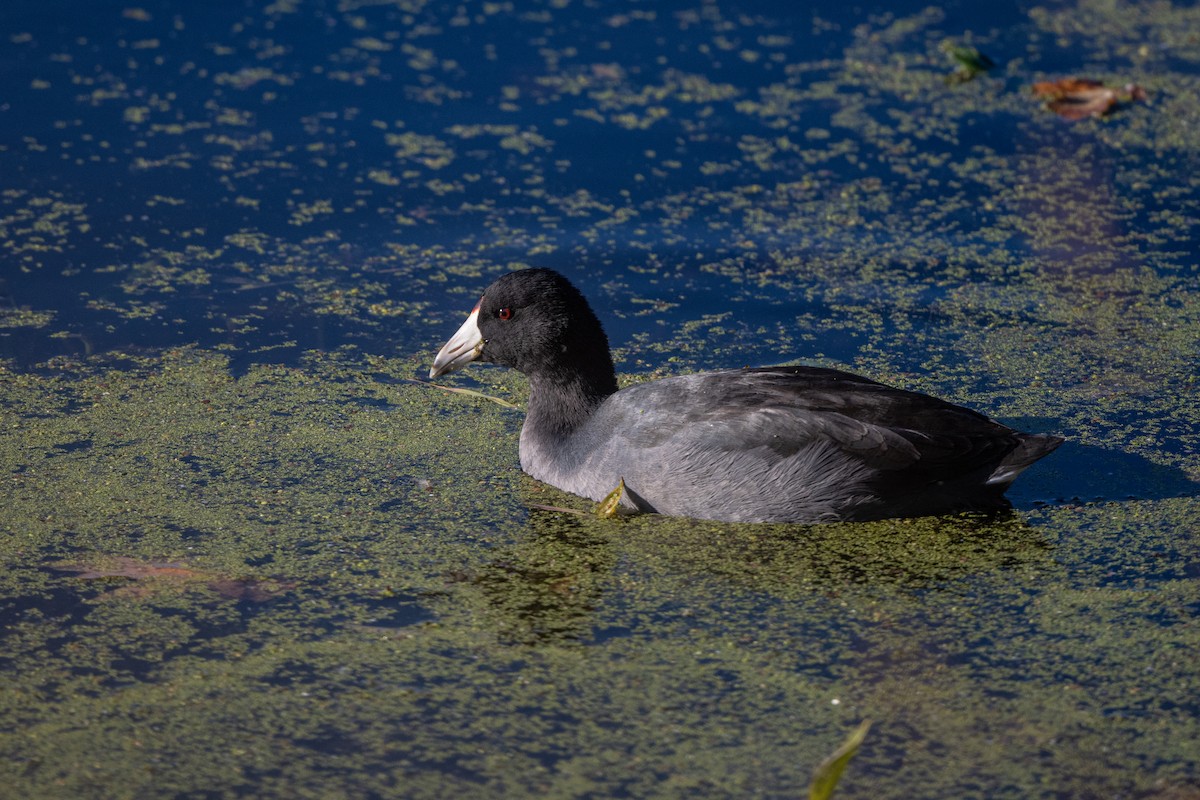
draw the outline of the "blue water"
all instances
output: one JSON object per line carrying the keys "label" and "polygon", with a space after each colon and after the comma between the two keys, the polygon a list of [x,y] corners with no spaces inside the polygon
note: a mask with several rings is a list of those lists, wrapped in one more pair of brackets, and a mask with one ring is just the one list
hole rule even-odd
{"label": "blue water", "polygon": [[[269,8],[221,2],[200,13],[186,6],[101,4],[80,20],[64,6],[15,2],[3,13],[9,37],[0,51],[8,92],[0,112],[5,145],[0,161],[10,191],[3,213],[16,218],[38,197],[77,207],[56,219],[65,228],[40,248],[6,253],[1,290],[6,304],[56,312],[54,324],[40,332],[5,331],[0,354],[27,368],[53,355],[192,343],[254,350],[266,343],[297,342],[264,358],[293,358],[305,349],[353,342],[372,349],[427,349],[433,328],[314,318],[312,293],[296,292],[294,304],[273,298],[277,280],[330,280],[341,290],[367,279],[385,284],[390,298],[427,304],[429,319],[442,325],[470,303],[448,304],[446,288],[477,294],[485,280],[455,278],[431,286],[411,279],[432,266],[418,255],[390,256],[389,244],[481,255],[492,273],[506,262],[553,266],[571,273],[591,296],[652,253],[656,261],[632,279],[637,294],[681,303],[658,318],[673,323],[725,310],[730,284],[697,269],[701,264],[800,245],[795,231],[743,231],[742,215],[712,204],[679,221],[669,209],[701,186],[716,193],[760,180],[764,185],[816,177],[817,193],[835,193],[862,168],[842,159],[808,168],[799,157],[782,158],[768,175],[744,163],[721,172],[698,172],[705,162],[728,163],[743,136],[802,138],[807,128],[828,126],[833,104],[808,104],[772,128],[728,112],[733,101],[755,99],[759,88],[783,80],[790,63],[830,61],[814,78],[830,78],[855,27],[883,11],[830,4],[785,10],[764,2],[694,9],[633,4],[562,11],[535,4],[520,13],[481,14],[462,24],[451,6],[424,6],[413,15],[383,3],[346,15],[324,4]],[[937,29],[989,35],[1003,48],[1006,28],[1023,18],[1018,4],[1001,4],[981,13],[969,4],[949,4]],[[768,291],[735,309],[745,324],[787,325],[798,298]],[[620,291],[605,297],[614,345],[655,329],[648,320],[628,321],[637,309]],[[168,278],[168,291],[130,285],[140,271],[175,262],[209,273],[203,284]],[[711,101],[653,87],[695,76],[737,95]],[[655,107],[665,116],[642,130],[602,126],[584,114],[644,114]],[[439,149],[406,155],[386,134],[440,138],[450,161],[434,168]],[[153,305],[140,320],[117,319],[96,307],[133,298]],[[261,253],[229,247],[227,237],[246,232],[265,238]],[[543,137],[524,151],[496,143],[513,131]],[[923,3],[886,6],[895,18],[918,13]],[[623,209],[631,219],[599,230],[596,222]],[[495,131],[455,135],[456,126],[495,126]],[[237,335],[237,319],[254,315],[253,330]],[[459,182],[460,190],[443,194],[430,181]],[[571,211],[561,200],[585,194],[587,203]],[[327,209],[297,222],[306,203]],[[581,93],[556,82],[588,80]],[[554,245],[554,253],[537,252],[538,240]],[[743,48],[760,54],[755,61],[738,57]],[[397,213],[416,222],[396,226]],[[384,170],[391,184],[371,179]]]}

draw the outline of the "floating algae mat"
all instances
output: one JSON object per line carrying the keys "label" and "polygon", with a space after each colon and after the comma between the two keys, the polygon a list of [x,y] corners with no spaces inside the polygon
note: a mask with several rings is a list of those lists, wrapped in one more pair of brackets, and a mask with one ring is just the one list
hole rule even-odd
{"label": "floating algae mat", "polygon": [[[921,4],[682,4],[280,2],[196,9],[169,2],[102,6],[69,26],[53,6],[21,0],[5,11],[0,163],[0,723],[0,792],[23,798],[264,797],[804,797],[820,767],[840,774],[834,798],[1193,797],[1200,783],[1200,419],[1196,353],[1200,351],[1197,10],[1162,4],[1140,8],[1090,2],[977,10]],[[516,465],[525,383],[513,372],[483,368],[448,379],[457,394],[414,382],[493,277],[523,264],[561,269],[591,297],[611,337],[623,383],[706,368],[799,361],[844,368],[967,404],[1021,429],[1064,434],[1069,442],[1015,484],[1013,513],[821,526],[731,525],[646,516],[598,518],[588,502],[529,480]],[[1032,93],[1034,84],[1098,87],[1113,98],[1067,120]]]}

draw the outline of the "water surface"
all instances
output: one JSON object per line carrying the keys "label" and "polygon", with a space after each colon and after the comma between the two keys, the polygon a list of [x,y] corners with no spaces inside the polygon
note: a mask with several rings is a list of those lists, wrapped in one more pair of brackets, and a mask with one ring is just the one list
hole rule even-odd
{"label": "water surface", "polygon": [[[328,2],[77,4],[18,1],[0,10],[0,259],[0,642],[0,775],[19,797],[797,797],[817,764],[864,718],[875,724],[838,791],[842,797],[1189,797],[1199,792],[1200,414],[1196,397],[1200,12],[1186,4],[1138,9],[1094,3],[808,5],[789,12],[770,4]],[[605,322],[624,381],[705,368],[800,361],[835,366],[965,403],[1013,425],[1070,439],[1013,487],[1014,514],[815,527],[727,525],[646,517],[615,522],[531,509],[532,505],[589,506],[520,475],[515,452],[520,412],[412,383],[493,277],[523,265],[560,268],[582,287]],[[1066,123],[1030,95],[1032,82],[1074,74],[1145,87],[1150,101],[1124,104],[1106,119]],[[452,379],[521,403],[521,376],[480,366]],[[955,80],[945,41],[977,46],[998,65],[974,80]]]}

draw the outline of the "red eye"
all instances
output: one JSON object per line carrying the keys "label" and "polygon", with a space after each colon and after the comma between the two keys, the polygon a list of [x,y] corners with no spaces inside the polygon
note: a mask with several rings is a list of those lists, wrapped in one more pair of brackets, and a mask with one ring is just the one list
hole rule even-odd
{"label": "red eye", "polygon": [[503,321],[511,320],[512,314],[512,310],[506,307],[500,309],[497,313],[498,318]]}

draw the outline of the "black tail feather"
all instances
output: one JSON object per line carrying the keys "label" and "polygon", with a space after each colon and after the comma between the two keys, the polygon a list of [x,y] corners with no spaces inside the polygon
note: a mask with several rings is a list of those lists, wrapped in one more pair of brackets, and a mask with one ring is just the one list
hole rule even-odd
{"label": "black tail feather", "polygon": [[988,478],[986,485],[1002,490],[1006,489],[1024,470],[1038,460],[1052,452],[1065,441],[1062,437],[1044,434],[1018,434],[1019,443],[1000,463]]}

